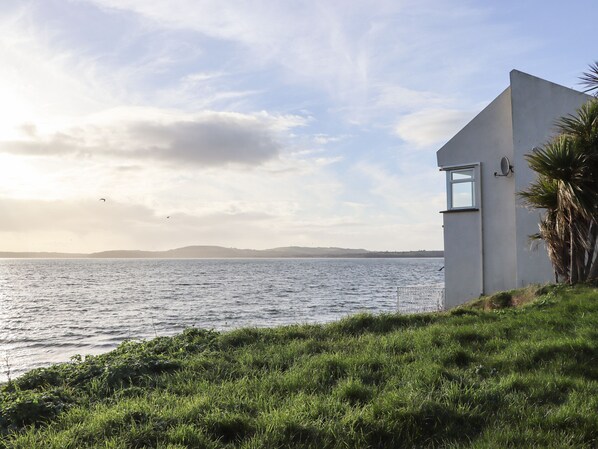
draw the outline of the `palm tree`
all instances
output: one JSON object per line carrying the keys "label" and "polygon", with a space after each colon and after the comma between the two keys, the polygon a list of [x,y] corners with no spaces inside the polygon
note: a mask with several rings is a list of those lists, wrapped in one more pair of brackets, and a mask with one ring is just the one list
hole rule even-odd
{"label": "palm tree", "polygon": [[584,72],[580,78],[582,80],[582,84],[586,86],[586,90],[583,92],[590,92],[595,91],[594,94],[598,96],[598,61],[597,61],[590,65],[588,72]]}
{"label": "palm tree", "polygon": [[559,135],[540,148],[526,156],[530,167],[539,174],[537,180],[526,190],[519,194],[529,207],[545,209],[539,228],[539,233],[531,237],[544,241],[557,278],[572,283],[598,278],[598,250],[597,246],[598,234],[598,99],[585,103],[575,114],[561,118],[557,124]]}
{"label": "palm tree", "polygon": [[560,278],[568,281],[569,259],[568,242],[570,237],[565,233],[567,226],[563,215],[559,213],[558,205],[559,201],[558,184],[554,181],[545,176],[540,175],[535,183],[531,185],[529,189],[520,193],[520,195],[528,206],[544,209],[545,212],[539,224],[539,232],[530,236],[532,240],[539,241],[544,241],[547,249],[548,255],[554,267],[555,281],[558,282]]}
{"label": "palm tree", "polygon": [[[585,175],[579,187],[582,192],[579,198],[580,207],[584,210],[584,216],[588,223],[586,243],[586,270],[588,279],[598,279],[598,260],[593,257],[598,251],[596,247],[598,235],[598,98],[585,104],[578,110],[576,115],[564,117],[558,123],[559,129],[562,133],[569,136],[575,140],[579,153],[583,154],[585,166]],[[594,68],[598,69],[595,64]]]}

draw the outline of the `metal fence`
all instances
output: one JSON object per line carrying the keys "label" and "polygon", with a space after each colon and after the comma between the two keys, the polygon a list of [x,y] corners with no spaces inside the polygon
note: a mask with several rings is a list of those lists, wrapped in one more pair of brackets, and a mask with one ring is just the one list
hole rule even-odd
{"label": "metal fence", "polygon": [[397,287],[397,309],[399,313],[406,314],[433,312],[444,310],[444,304],[445,292],[444,287],[436,285],[420,285],[416,286],[405,286]]}

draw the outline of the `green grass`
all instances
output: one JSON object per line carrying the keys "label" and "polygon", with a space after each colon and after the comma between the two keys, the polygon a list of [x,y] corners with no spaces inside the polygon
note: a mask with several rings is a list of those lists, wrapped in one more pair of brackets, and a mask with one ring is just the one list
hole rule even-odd
{"label": "green grass", "polygon": [[284,448],[598,448],[598,290],[587,287],[554,287],[541,289],[539,296],[508,293],[480,300],[451,312],[416,316],[382,315],[357,315],[325,326],[299,325],[268,329],[243,329],[227,333],[190,329],[175,337],[125,343],[110,353],[30,372],[0,388],[0,448],[8,448]]}

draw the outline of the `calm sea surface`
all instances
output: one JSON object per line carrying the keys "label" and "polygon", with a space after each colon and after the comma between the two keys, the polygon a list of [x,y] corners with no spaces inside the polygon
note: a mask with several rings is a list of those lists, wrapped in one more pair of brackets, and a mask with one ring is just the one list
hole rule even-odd
{"label": "calm sea surface", "polygon": [[331,321],[361,311],[376,313],[396,311],[396,287],[400,285],[443,284],[443,272],[438,271],[443,265],[443,259],[323,259],[165,260],[82,259],[60,260],[0,259],[0,382],[6,381],[7,364],[13,376],[33,368],[67,360],[74,354],[95,354],[112,349],[125,339],[149,338],[175,334],[190,326],[221,330],[250,326],[271,326],[293,323],[318,323]]}

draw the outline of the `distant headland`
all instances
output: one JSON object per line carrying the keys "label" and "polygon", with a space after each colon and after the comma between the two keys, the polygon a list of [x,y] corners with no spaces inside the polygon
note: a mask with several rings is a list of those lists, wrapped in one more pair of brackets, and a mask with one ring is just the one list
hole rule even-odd
{"label": "distant headland", "polygon": [[371,251],[363,249],[353,249],[330,247],[300,247],[296,246],[282,247],[262,250],[230,248],[218,246],[204,246],[197,245],[161,251],[123,250],[114,250],[90,253],[31,252],[0,252],[0,258],[128,258],[175,259],[212,258],[216,259],[237,258],[437,258],[445,256],[442,250],[393,251]]}

